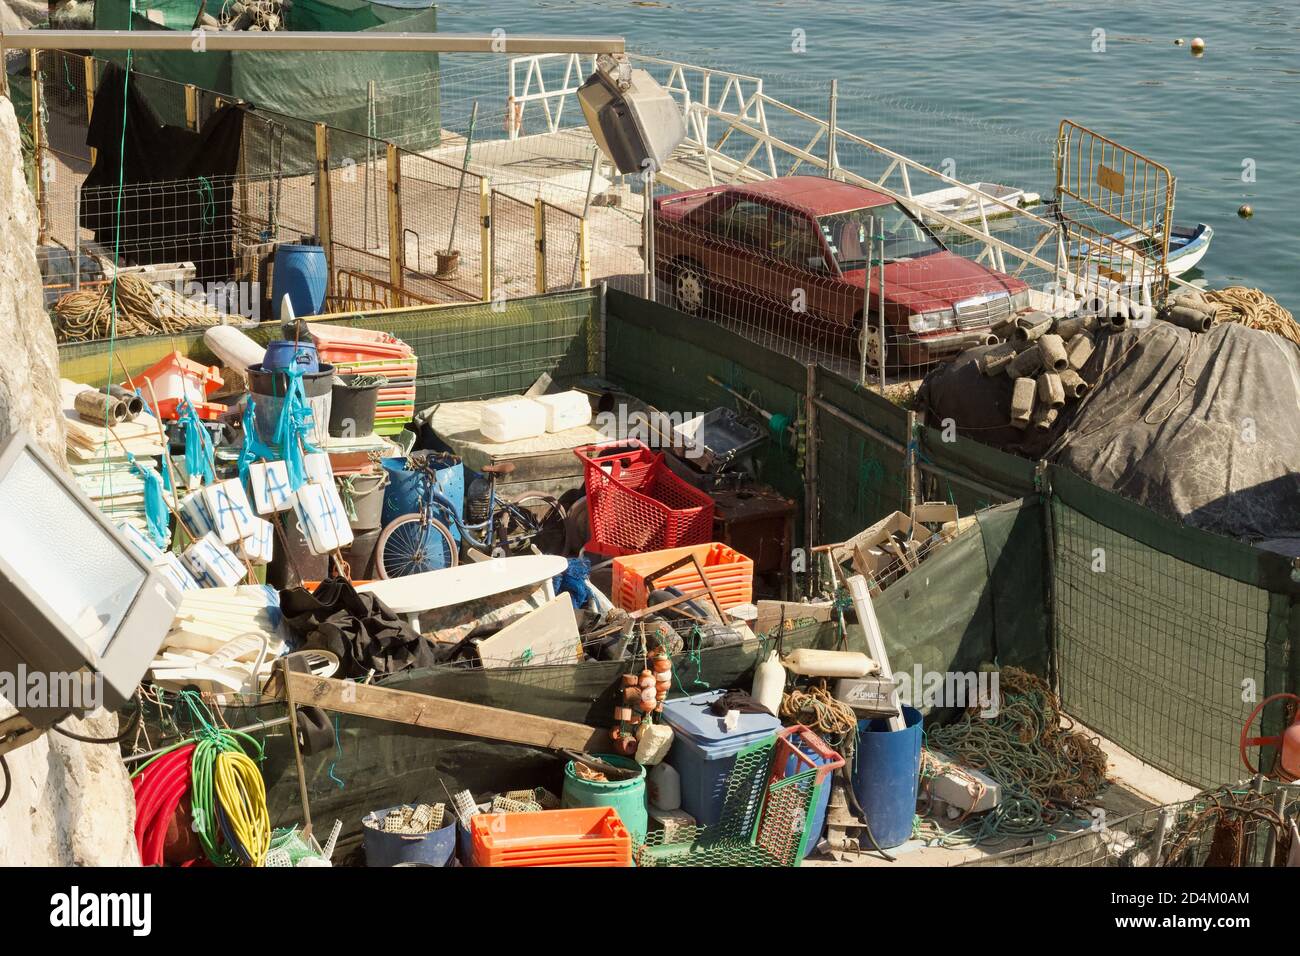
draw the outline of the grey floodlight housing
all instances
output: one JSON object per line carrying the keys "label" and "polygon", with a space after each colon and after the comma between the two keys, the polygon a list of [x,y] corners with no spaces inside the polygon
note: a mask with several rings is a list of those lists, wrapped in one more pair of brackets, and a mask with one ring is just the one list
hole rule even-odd
{"label": "grey floodlight housing", "polygon": [[672,151],[686,137],[686,128],[679,108],[672,95],[646,71],[632,68],[625,57],[603,55],[597,59],[597,68],[578,90],[577,95],[595,142],[622,174],[662,169]]}
{"label": "grey floodlight housing", "polygon": [[[54,465],[24,431],[0,442],[0,679],[0,685],[21,716],[0,721],[0,751],[32,738],[34,729],[46,728],[68,715],[87,713],[99,706],[112,709],[124,706],[149,667],[174,619],[178,597],[63,470]],[[40,698],[28,699],[33,679],[46,681]],[[29,726],[14,730],[21,719]]]}

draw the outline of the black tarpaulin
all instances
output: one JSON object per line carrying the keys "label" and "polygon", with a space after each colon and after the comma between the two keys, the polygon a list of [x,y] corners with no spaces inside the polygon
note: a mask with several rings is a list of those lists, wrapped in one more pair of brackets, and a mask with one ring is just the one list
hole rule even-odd
{"label": "black tarpaulin", "polygon": [[[97,150],[96,162],[82,187],[81,226],[95,231],[95,241],[109,249],[117,247],[127,263],[146,264],[194,262],[198,281],[227,281],[233,272],[232,221],[233,176],[238,166],[244,113],[238,106],[226,106],[214,113],[198,132],[162,124],[121,67],[109,63],[100,82],[87,135],[87,145]],[[119,208],[121,232],[117,235]]]}
{"label": "black tarpaulin", "polygon": [[1145,326],[1098,335],[1095,351],[1080,375],[1094,387],[1083,400],[1067,404],[1052,430],[1020,432],[1008,426],[1012,381],[1005,375],[982,376],[974,362],[985,349],[972,350],[928,376],[917,396],[931,426],[953,418],[961,436],[1032,458],[1057,462],[1101,488],[1112,490],[1163,515],[1208,531],[1245,539],[1300,537],[1300,350],[1280,336],[1230,323],[1215,325],[1208,333],[1195,333],[1161,320]]}

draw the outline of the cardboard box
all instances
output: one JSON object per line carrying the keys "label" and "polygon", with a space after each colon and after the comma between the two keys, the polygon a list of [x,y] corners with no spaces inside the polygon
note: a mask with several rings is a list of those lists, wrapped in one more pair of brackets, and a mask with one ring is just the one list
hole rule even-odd
{"label": "cardboard box", "polygon": [[[921,524],[916,524],[904,513],[895,511],[832,550],[832,558],[839,564],[851,560],[855,572],[863,575],[874,581],[897,562],[907,566],[919,560],[918,553],[933,534]],[[895,535],[900,535],[909,542],[901,550],[895,539]]]}

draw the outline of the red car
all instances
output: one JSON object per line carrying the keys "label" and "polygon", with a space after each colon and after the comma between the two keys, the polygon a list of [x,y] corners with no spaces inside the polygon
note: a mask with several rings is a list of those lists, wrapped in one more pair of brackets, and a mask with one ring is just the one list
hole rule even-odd
{"label": "red car", "polygon": [[[670,286],[674,306],[691,315],[723,310],[722,297],[742,308],[758,299],[768,309],[791,317],[798,337],[824,345],[848,339],[855,357],[861,337],[868,235],[885,232],[884,259],[885,360],[891,366],[926,365],[984,341],[992,325],[1029,307],[1029,287],[1024,282],[949,251],[942,241],[912,213],[883,193],[821,177],[793,176],[749,184],[704,188],[655,199],[656,275]],[[868,364],[879,367],[880,268],[872,267],[867,347]]]}

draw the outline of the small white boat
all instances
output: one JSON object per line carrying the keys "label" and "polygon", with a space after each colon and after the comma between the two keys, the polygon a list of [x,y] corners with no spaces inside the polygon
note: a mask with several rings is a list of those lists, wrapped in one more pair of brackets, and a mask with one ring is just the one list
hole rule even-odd
{"label": "small white boat", "polygon": [[[1166,260],[1169,275],[1176,278],[1197,266],[1207,253],[1214,234],[1211,226],[1205,223],[1199,223],[1194,226],[1175,226],[1171,229]],[[1123,263],[1132,261],[1132,254],[1126,249],[1120,252],[1117,247],[1107,248],[1108,244],[1104,239],[1097,242],[1084,242],[1071,250],[1071,258],[1083,259],[1107,269],[1128,272]],[[1126,229],[1112,234],[1109,238],[1131,244],[1138,231],[1133,229]],[[1151,240],[1145,240],[1137,246],[1139,252],[1154,258],[1156,251]]]}
{"label": "small white boat", "polygon": [[1012,215],[1011,211],[1001,204],[985,197],[992,197],[1016,207],[1022,208],[1042,202],[1039,194],[1008,186],[984,182],[971,182],[967,187],[954,186],[916,195],[912,199],[917,203],[935,212],[962,223],[980,222],[984,217],[991,219]]}

